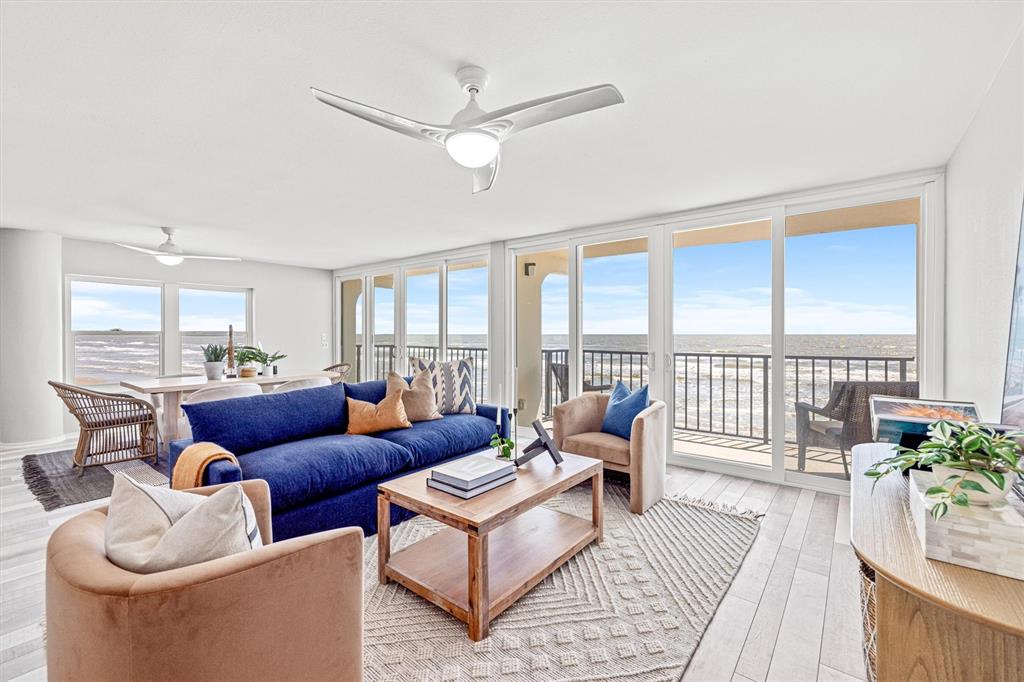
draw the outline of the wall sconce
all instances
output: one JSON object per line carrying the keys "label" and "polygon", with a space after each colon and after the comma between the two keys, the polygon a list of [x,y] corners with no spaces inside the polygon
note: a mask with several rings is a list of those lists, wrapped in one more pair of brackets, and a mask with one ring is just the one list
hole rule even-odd
{"label": "wall sconce", "polygon": [[528,262],[524,264],[524,274],[526,277],[530,277],[534,275],[536,268],[536,262]]}

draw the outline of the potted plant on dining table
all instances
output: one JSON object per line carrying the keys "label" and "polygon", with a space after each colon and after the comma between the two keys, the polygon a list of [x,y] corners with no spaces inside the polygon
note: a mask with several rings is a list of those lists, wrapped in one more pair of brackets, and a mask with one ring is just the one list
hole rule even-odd
{"label": "potted plant on dining table", "polygon": [[216,344],[210,344],[205,346],[201,346],[204,356],[204,368],[206,376],[208,380],[217,380],[223,378],[225,362],[228,354],[227,349],[224,345]]}

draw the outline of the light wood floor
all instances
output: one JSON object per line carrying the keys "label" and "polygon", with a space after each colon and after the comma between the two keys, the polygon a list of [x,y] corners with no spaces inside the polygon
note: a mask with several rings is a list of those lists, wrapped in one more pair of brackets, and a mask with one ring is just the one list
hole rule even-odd
{"label": "light wood floor", "polygon": [[[682,680],[687,681],[739,682],[824,680],[833,681],[865,679],[861,654],[856,562],[848,540],[848,498],[676,467],[669,467],[668,492],[764,512],[761,530],[737,577],[720,606]],[[99,503],[93,502],[44,513],[22,481],[20,457],[32,450],[0,453],[0,680],[45,680],[45,656],[43,634],[45,544],[52,530],[66,519]]]}

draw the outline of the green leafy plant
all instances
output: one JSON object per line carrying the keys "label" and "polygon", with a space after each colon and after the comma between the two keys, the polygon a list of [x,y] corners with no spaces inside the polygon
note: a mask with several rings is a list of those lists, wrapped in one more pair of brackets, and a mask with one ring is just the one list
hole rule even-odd
{"label": "green leafy plant", "polygon": [[499,450],[498,459],[502,459],[512,461],[515,450],[515,441],[511,439],[501,437],[498,433],[492,435],[490,443],[491,447],[497,448]]}
{"label": "green leafy plant", "polygon": [[264,365],[271,365],[278,361],[288,356],[277,351],[272,354],[267,353],[258,347],[246,345],[238,347],[239,352],[246,351],[249,355],[250,361]]}
{"label": "green leafy plant", "polygon": [[965,507],[971,505],[966,491],[987,492],[980,482],[966,478],[970,472],[978,474],[1000,490],[1007,491],[1007,473],[1023,474],[1021,459],[1024,449],[1016,439],[1024,438],[1024,433],[1016,432],[999,433],[983,424],[942,420],[930,425],[928,431],[929,440],[924,441],[917,450],[898,446],[896,455],[872,464],[864,475],[877,481],[888,474],[905,471],[913,466],[928,467],[939,465],[962,472],[949,476],[939,484],[928,488],[926,495],[937,500],[930,512],[935,520],[942,518],[949,510],[949,504]]}
{"label": "green leafy plant", "polygon": [[260,363],[265,355],[262,351],[255,347],[247,346],[239,346],[235,352],[235,361],[238,366],[242,366],[252,363]]}
{"label": "green leafy plant", "polygon": [[226,346],[218,344],[210,344],[201,347],[204,355],[205,362],[222,362],[226,360],[227,356],[227,350]]}

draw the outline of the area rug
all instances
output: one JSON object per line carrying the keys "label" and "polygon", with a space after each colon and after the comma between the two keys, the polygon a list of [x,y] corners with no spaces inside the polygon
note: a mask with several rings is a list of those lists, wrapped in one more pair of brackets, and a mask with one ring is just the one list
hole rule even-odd
{"label": "area rug", "polygon": [[166,461],[161,458],[155,467],[146,461],[136,460],[86,468],[81,477],[73,465],[73,450],[28,455],[22,458],[22,475],[27,486],[46,511],[50,511],[63,507],[109,497],[113,487],[113,474],[122,472],[141,483],[152,485],[167,485],[169,481],[165,473]]}
{"label": "area rug", "polygon": [[[556,680],[678,680],[759,530],[759,521],[753,514],[732,512],[683,501],[664,500],[640,517],[628,512],[628,488],[615,482],[605,482],[605,543],[588,546],[492,622],[488,639],[475,643],[468,639],[466,625],[397,584],[378,585],[376,537],[365,539],[365,611],[364,644],[365,676],[369,681],[405,682],[495,680],[518,682]],[[436,531],[441,524],[418,516],[392,529],[392,546],[395,551]],[[591,509],[590,488],[584,485],[573,489],[548,503],[549,507],[589,519]]]}

